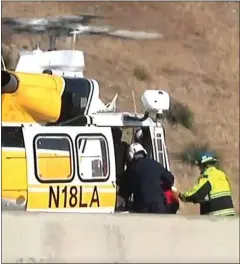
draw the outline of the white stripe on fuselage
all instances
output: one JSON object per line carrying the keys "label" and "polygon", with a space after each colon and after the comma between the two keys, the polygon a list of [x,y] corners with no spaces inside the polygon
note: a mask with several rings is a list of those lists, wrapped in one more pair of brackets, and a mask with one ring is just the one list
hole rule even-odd
{"label": "white stripe on fuselage", "polygon": [[[27,190],[30,192],[35,193],[47,193],[49,192],[49,188],[52,185],[47,186],[49,187],[44,188],[31,187]],[[99,188],[97,184],[96,182],[96,184],[98,192],[109,193],[115,193],[116,191],[116,189],[114,188]],[[86,193],[92,193],[94,188],[92,188],[86,187],[85,189],[84,185],[82,185],[80,186],[83,187],[83,192]],[[75,185],[73,185],[75,184],[71,185],[69,184],[65,186],[67,186],[72,187],[70,186],[74,186],[77,187],[81,185]],[[56,186],[52,186],[53,188]]]}
{"label": "white stripe on fuselage", "polygon": [[[68,154],[68,157],[70,152],[71,151],[59,150],[55,150],[43,149],[39,149],[38,148],[37,153],[44,153],[59,154]],[[25,148],[11,147],[2,147],[2,151],[11,152],[26,152],[26,149]]]}
{"label": "white stripe on fuselage", "polygon": [[114,213],[115,209],[114,207],[89,207],[83,208],[83,207],[81,208],[54,208],[48,209],[50,208],[42,209],[33,209],[27,208],[27,211],[32,212],[50,212],[73,213],[89,213],[87,214],[96,213]]}

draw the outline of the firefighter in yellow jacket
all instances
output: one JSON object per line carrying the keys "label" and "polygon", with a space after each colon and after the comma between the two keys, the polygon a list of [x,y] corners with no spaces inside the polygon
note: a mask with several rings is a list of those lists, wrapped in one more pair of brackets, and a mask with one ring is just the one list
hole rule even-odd
{"label": "firefighter in yellow jacket", "polygon": [[210,153],[203,153],[198,160],[197,163],[201,172],[198,182],[193,188],[193,189],[179,194],[179,198],[184,202],[200,203],[200,215],[217,215],[226,216],[235,215],[230,186],[227,175],[222,171],[216,168],[216,165],[218,161],[214,155]]}

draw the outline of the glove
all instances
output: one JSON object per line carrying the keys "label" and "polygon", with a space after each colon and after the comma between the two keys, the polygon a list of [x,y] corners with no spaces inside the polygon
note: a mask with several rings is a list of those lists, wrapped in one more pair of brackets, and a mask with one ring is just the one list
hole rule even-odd
{"label": "glove", "polygon": [[182,202],[184,202],[184,199],[181,193],[180,194],[179,192],[178,197]]}
{"label": "glove", "polygon": [[179,199],[178,200],[179,196],[179,193],[176,187],[174,186],[172,186],[171,189],[176,200],[178,201]]}

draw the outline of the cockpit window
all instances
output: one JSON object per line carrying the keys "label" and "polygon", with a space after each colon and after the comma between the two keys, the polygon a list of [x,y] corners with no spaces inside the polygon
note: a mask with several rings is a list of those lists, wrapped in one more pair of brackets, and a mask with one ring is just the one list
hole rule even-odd
{"label": "cockpit window", "polygon": [[2,126],[1,131],[1,141],[2,147],[23,148],[24,148],[24,141],[22,129],[21,127],[17,127],[9,126],[11,127]]}
{"label": "cockpit window", "polygon": [[57,122],[58,123],[68,120],[81,115],[84,115],[88,109],[88,103],[91,99],[92,93],[92,89],[91,82],[88,80],[84,78],[64,78],[65,82],[65,88],[62,97],[62,102],[61,113],[59,118]]}

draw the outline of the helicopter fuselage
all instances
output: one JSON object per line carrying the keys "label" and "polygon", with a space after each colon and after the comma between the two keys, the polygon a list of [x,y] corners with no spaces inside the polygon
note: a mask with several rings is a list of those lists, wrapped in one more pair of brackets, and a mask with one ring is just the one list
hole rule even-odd
{"label": "helicopter fuselage", "polygon": [[[149,155],[169,169],[168,159],[163,126],[146,115],[140,117],[129,113],[99,112],[102,106],[99,96],[99,88],[96,81],[84,78],[74,78],[43,74],[34,74],[3,71],[2,76],[2,113],[3,117],[2,130],[2,204],[4,209],[17,210],[57,212],[67,211],[72,212],[90,212],[111,213],[117,211],[117,179],[125,169],[126,148],[128,144],[123,140],[122,132],[129,128],[134,132],[136,128],[141,128],[143,132],[143,144]],[[165,109],[169,103],[163,91],[146,93],[143,101],[148,110],[154,109],[152,113],[158,114],[156,104],[166,100]]]}

